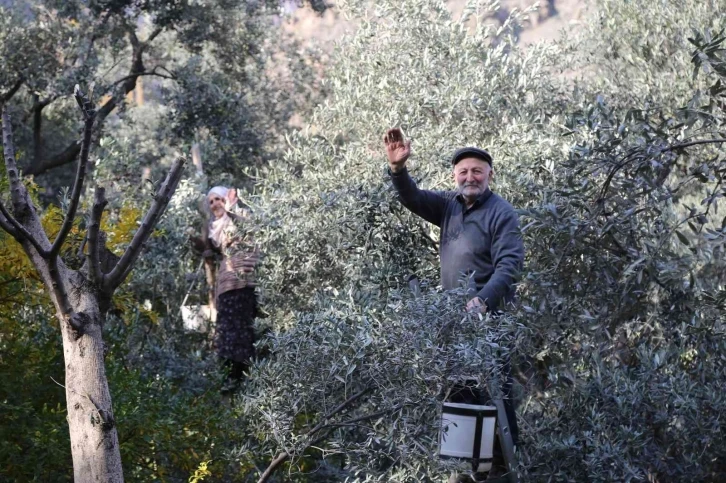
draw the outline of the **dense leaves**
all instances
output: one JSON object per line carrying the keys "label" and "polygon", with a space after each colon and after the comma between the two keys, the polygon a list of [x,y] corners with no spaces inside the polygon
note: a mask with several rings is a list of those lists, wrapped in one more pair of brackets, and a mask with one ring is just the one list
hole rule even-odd
{"label": "dense leaves", "polygon": [[[513,361],[520,428],[520,470],[527,481],[721,481],[726,477],[724,427],[726,369],[724,319],[726,308],[724,101],[726,93],[722,1],[683,3],[598,0],[581,29],[554,43],[520,47],[515,34],[528,12],[515,13],[497,26],[489,22],[498,6],[487,1],[472,1],[457,20],[439,0],[346,1],[337,6],[358,25],[337,47],[322,85],[316,83],[314,62],[286,60],[271,54],[271,36],[261,35],[271,23],[252,3],[216,2],[192,19],[186,2],[105,2],[92,14],[70,2],[32,18],[3,17],[2,40],[24,35],[40,46],[70,38],[107,12],[110,29],[83,69],[63,64],[40,48],[25,49],[39,70],[21,70],[28,60],[7,56],[25,80],[10,107],[26,113],[34,91],[44,100],[75,78],[90,79],[129,53],[128,35],[110,20],[116,15],[151,20],[139,37],[163,29],[147,52],[149,68],[161,64],[175,77],[156,79],[144,105],[126,104],[104,127],[95,177],[109,188],[111,204],[106,227],[112,242],[122,244],[149,200],[161,166],[180,148],[202,144],[207,175],[188,173],[132,278],[115,300],[107,326],[110,351],[107,359],[127,478],[145,480],[254,481],[276,457],[276,481],[442,481],[451,467],[435,457],[440,402],[454,380],[472,376],[496,393],[505,360]],[[517,304],[501,319],[464,314],[464,295],[438,290],[438,231],[400,206],[386,178],[381,136],[390,126],[401,126],[413,143],[412,173],[423,188],[450,189],[448,157],[459,145],[478,145],[494,152],[495,190],[519,208],[527,258]],[[228,406],[217,392],[222,377],[205,335],[182,333],[177,309],[199,263],[187,250],[187,235],[199,231],[199,193],[220,182],[248,187],[240,196],[254,211],[253,229],[264,253],[260,292],[269,317],[258,322],[272,334],[260,341],[261,359],[243,389]],[[2,437],[3,471],[11,478],[32,479],[69,473],[60,388],[45,376],[61,370],[59,348],[42,293],[5,237],[0,282],[4,384],[26,378],[21,392],[2,384],[3,411],[18,429]],[[42,112],[44,123],[69,140],[77,128],[64,122],[61,97]],[[59,28],[42,34],[17,25],[55,20]],[[304,113],[304,130],[288,132],[286,122],[294,111]],[[11,92],[16,78],[9,68],[2,76],[0,93]],[[414,297],[406,281],[412,273],[422,281],[422,295]],[[34,144],[29,117],[23,154],[30,159]],[[113,72],[126,76],[128,64]],[[32,464],[17,463],[23,454]]]}
{"label": "dense leaves", "polygon": [[[529,481],[719,480],[723,475],[723,429],[717,415],[725,409],[720,389],[726,379],[723,357],[723,214],[718,211],[724,173],[722,89],[719,74],[719,35],[679,38],[685,27],[675,23],[659,33],[678,55],[714,74],[691,81],[692,66],[656,62],[643,51],[629,77],[601,91],[602,84],[585,71],[574,84],[566,78],[551,75],[570,45],[536,46],[523,51],[506,32],[518,19],[513,16],[499,32],[481,22],[470,30],[454,20],[438,1],[379,2],[372,12],[351,1],[345,5],[362,18],[360,30],[343,45],[330,77],[330,101],[316,111],[310,130],[292,138],[285,160],[272,165],[260,185],[259,208],[267,218],[262,238],[270,246],[266,278],[280,326],[293,327],[273,349],[274,360],[259,370],[258,395],[248,409],[263,415],[266,430],[287,453],[297,454],[315,438],[305,437],[330,408],[366,380],[358,367],[383,369],[375,380],[387,380],[401,370],[391,346],[368,350],[349,376],[344,369],[359,352],[358,332],[368,325],[343,307],[356,306],[362,317],[386,320],[370,337],[414,348],[423,362],[421,377],[435,385],[446,380],[418,344],[424,339],[446,359],[445,342],[427,324],[436,313],[445,324],[446,311],[417,311],[421,334],[411,328],[401,340],[396,328],[407,319],[405,312],[389,311],[410,271],[436,285],[436,232],[401,208],[390,192],[383,169],[380,135],[391,125],[402,125],[414,143],[413,173],[424,187],[448,188],[446,158],[458,145],[473,144],[491,148],[495,158],[495,190],[519,206],[528,256],[518,305],[510,315],[515,342],[510,347],[521,387],[519,410],[522,425],[521,470]],[[416,386],[412,374],[404,394],[383,387],[368,397],[393,407],[429,393],[428,418],[406,415],[411,426],[398,426],[400,413],[390,413],[380,425],[329,433],[326,443],[314,440],[323,455],[338,455],[351,479],[387,481],[425,481],[443,478],[446,472],[425,455],[435,439],[436,393]],[[586,45],[621,45],[620,28],[634,35],[648,35],[638,27],[658,12],[604,1],[598,14],[615,26],[578,39]],[[268,401],[276,371],[281,385],[291,373],[295,397]],[[655,97],[646,86],[672,69],[679,77]],[[597,68],[613,65],[612,50],[596,49],[587,60]],[[341,384],[332,387],[320,381],[294,386],[296,381],[337,375]],[[496,326],[487,320],[474,332],[482,341],[496,333]],[[705,11],[694,5],[688,21],[703,21]],[[485,18],[488,6],[472,4],[474,18]],[[465,346],[458,347],[457,357],[471,357]],[[303,415],[308,425],[293,425]],[[344,344],[350,354],[333,350]],[[381,446],[389,451],[381,464]]]}

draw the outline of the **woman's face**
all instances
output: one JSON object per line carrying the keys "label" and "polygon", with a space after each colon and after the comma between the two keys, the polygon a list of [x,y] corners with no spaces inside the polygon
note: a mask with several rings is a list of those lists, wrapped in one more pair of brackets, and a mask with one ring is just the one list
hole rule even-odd
{"label": "woman's face", "polygon": [[209,207],[211,211],[215,218],[220,218],[224,215],[225,211],[225,200],[221,197],[215,193],[208,196]]}

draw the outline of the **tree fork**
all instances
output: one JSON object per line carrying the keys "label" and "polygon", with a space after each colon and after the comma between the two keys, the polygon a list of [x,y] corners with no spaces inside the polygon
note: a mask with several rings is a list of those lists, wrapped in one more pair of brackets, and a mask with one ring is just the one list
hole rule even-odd
{"label": "tree fork", "polygon": [[169,202],[182,176],[185,159],[179,156],[174,162],[164,182],[154,197],[152,205],[144,218],[140,227],[135,234],[129,246],[111,272],[103,277],[104,290],[111,292],[121,284],[128,275],[144,244],[150,235]]}

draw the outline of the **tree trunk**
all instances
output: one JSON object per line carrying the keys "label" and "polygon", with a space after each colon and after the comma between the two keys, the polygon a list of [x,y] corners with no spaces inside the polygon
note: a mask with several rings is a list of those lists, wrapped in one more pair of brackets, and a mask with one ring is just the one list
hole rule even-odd
{"label": "tree trunk", "polygon": [[[74,305],[75,312],[85,318],[83,334],[79,337],[75,331],[60,316],[62,332],[66,378],[65,383],[69,426],[75,483],[98,482],[123,482],[123,475],[118,437],[104,362],[104,345],[102,335],[103,318],[95,294],[90,293],[81,288],[79,299]],[[79,274],[74,272],[75,277],[84,278]]]}

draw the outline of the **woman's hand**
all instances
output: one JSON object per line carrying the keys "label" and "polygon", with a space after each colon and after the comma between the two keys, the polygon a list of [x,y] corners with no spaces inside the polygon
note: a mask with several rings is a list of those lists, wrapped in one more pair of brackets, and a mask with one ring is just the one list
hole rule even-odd
{"label": "woman's hand", "polygon": [[241,264],[241,268],[244,273],[249,273],[253,272],[260,258],[254,253],[247,256],[243,259]]}
{"label": "woman's hand", "polygon": [[226,208],[228,211],[237,204],[238,200],[237,194],[236,193],[236,189],[232,188],[230,188],[227,193],[226,200]]}

